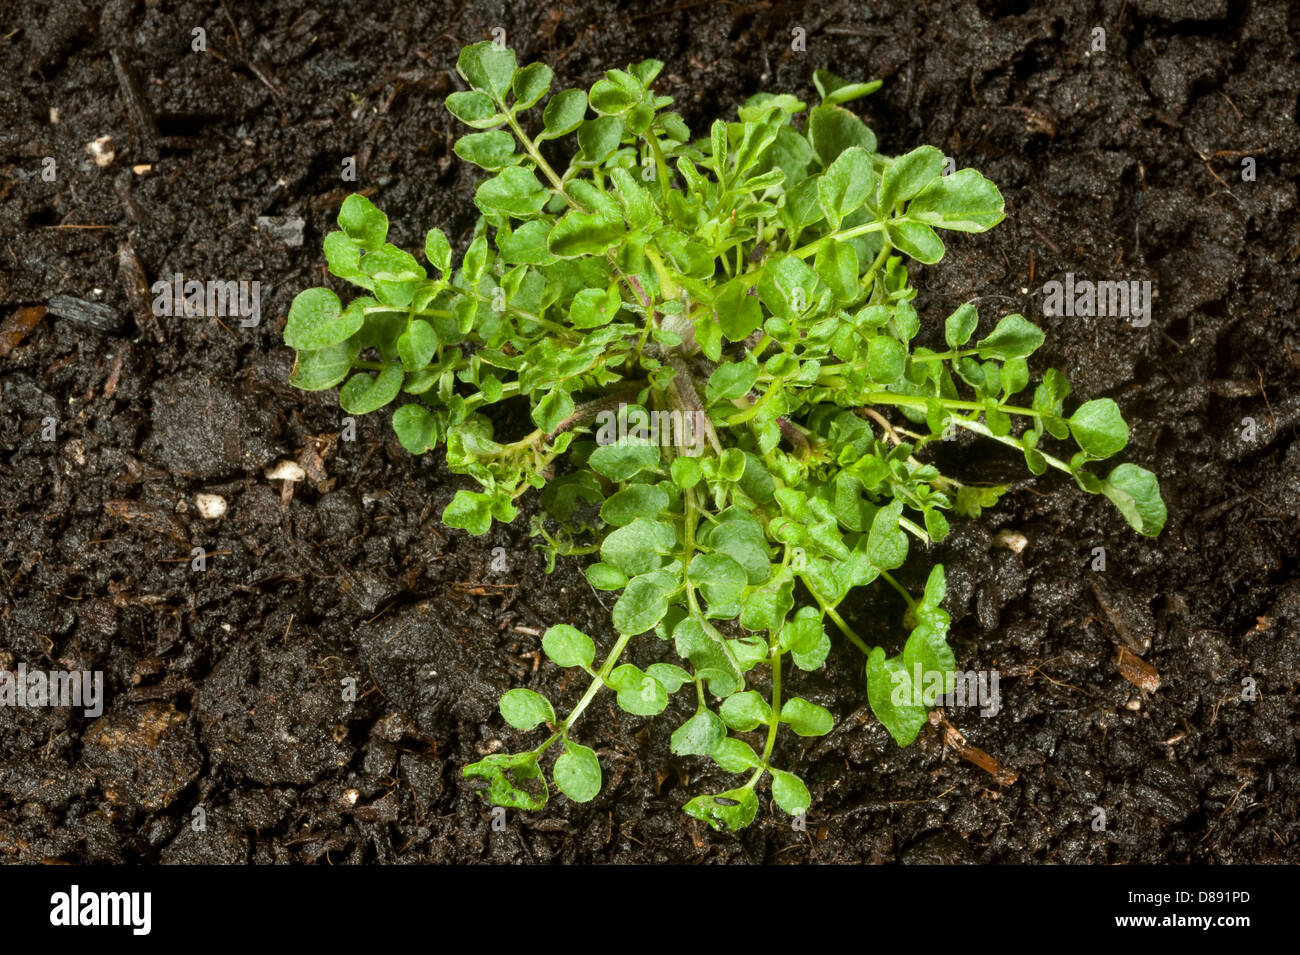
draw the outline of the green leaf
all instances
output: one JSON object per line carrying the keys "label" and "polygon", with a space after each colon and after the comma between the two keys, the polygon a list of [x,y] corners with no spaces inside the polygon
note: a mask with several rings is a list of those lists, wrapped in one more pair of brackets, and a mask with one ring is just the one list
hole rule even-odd
{"label": "green leaf", "polygon": [[936,179],[909,203],[906,212],[908,218],[938,228],[967,232],[985,232],[1004,219],[1004,201],[996,185],[973,169],[963,169],[949,175]]}
{"label": "green leaf", "polygon": [[942,152],[934,146],[922,146],[892,160],[882,174],[877,204],[882,214],[887,214],[896,203],[908,200],[916,196],[940,177],[946,160]]}
{"label": "green leaf", "polygon": [[713,550],[727,555],[743,568],[749,584],[760,584],[767,580],[772,572],[766,536],[757,521],[742,512],[738,513],[731,512],[726,512],[718,523],[710,525],[700,533],[700,540],[703,545]]}
{"label": "green leaf", "polygon": [[969,341],[978,324],[978,315],[976,307],[971,303],[964,303],[945,320],[945,339],[950,348],[959,348]]}
{"label": "green leaf", "polygon": [[590,288],[582,290],[575,295],[571,304],[569,315],[570,322],[576,329],[587,329],[601,327],[609,323],[619,313],[622,303],[616,286],[612,286],[608,289]]}
{"label": "green leaf", "polygon": [[1056,438],[1065,439],[1068,435],[1068,423],[1062,419],[1064,401],[1070,392],[1070,385],[1064,374],[1056,369],[1048,369],[1042,381],[1035,389],[1032,406],[1034,410],[1043,414],[1043,427]]}
{"label": "green leaf", "polygon": [[309,288],[297,294],[291,305],[284,332],[284,341],[289,347],[305,351],[315,350],[338,344],[349,338],[361,328],[363,317],[361,311],[352,309],[343,310],[336,294],[327,288]]}
{"label": "green leaf", "polygon": [[882,383],[892,383],[902,377],[906,366],[907,350],[902,343],[886,335],[877,335],[870,340],[868,347],[868,372],[873,380]]}
{"label": "green leaf", "polygon": [[[516,754],[494,754],[464,768],[463,775],[468,778],[483,778],[489,781],[488,800],[495,805],[528,810],[539,810],[545,807],[548,794],[536,753],[531,752]],[[540,787],[532,785],[540,781]]]}
{"label": "green leaf", "polygon": [[441,229],[431,228],[426,235],[425,250],[426,257],[432,266],[440,273],[446,275],[451,269],[451,247],[445,234]]}
{"label": "green leaf", "polygon": [[497,101],[503,101],[506,93],[510,88],[516,69],[516,57],[513,50],[500,48],[490,41],[483,41],[463,48],[457,62],[457,71],[471,87],[490,96]]}
{"label": "green leaf", "polygon": [[539,219],[524,222],[511,233],[500,229],[497,234],[497,246],[503,261],[511,264],[548,265],[557,260],[546,247],[551,227],[549,222]]}
{"label": "green leaf", "polygon": [[521,730],[530,730],[543,723],[554,723],[556,718],[552,705],[543,695],[521,687],[507,691],[501,698],[499,708],[501,714],[510,725]]}
{"label": "green leaf", "polygon": [[661,556],[674,550],[677,545],[676,533],[671,525],[643,519],[636,519],[629,524],[613,531],[606,536],[601,544],[600,552],[603,561],[616,567],[628,576],[633,577],[658,568],[661,562]]}
{"label": "green leaf", "polygon": [[724,700],[720,708],[721,718],[729,728],[738,732],[749,732],[761,725],[766,727],[771,721],[771,707],[756,691],[748,690],[728,697]]}
{"label": "green leaf", "polygon": [[575,412],[575,405],[572,395],[560,388],[554,388],[547,392],[532,410],[531,415],[533,421],[540,429],[548,434],[553,434],[564,420],[570,417]]}
{"label": "green leaf", "polygon": [[706,385],[705,393],[706,401],[711,404],[720,401],[728,401],[746,396],[753,387],[760,373],[758,364],[750,359],[742,362],[720,364],[712,373]]}
{"label": "green leaf", "polygon": [[491,523],[491,499],[489,495],[479,492],[474,492],[462,489],[458,491],[453,499],[443,511],[443,523],[450,527],[465,530],[474,536],[480,536],[488,531]]}
{"label": "green leaf", "polygon": [[789,724],[796,734],[802,736],[821,736],[830,732],[834,724],[833,717],[829,710],[798,697],[793,697],[785,702],[781,711],[780,721]]}
{"label": "green leaf", "polygon": [[[729,608],[740,596],[749,581],[745,569],[731,557],[722,553],[707,554],[697,554],[692,560],[688,569],[688,577],[701,592],[711,608]],[[734,616],[734,612],[727,615]]]}
{"label": "green leaf", "polygon": [[1147,469],[1125,463],[1116,467],[1102,483],[1102,493],[1117,506],[1127,521],[1135,530],[1144,535],[1154,537],[1160,534],[1166,521],[1167,511],[1161,495],[1157,477]]}
{"label": "green leaf", "polygon": [[602,116],[594,119],[584,121],[579,125],[577,135],[580,148],[579,160],[588,165],[598,165],[606,161],[619,146],[623,132],[623,122],[616,117]]}
{"label": "green leaf", "polygon": [[726,698],[744,687],[744,680],[735,654],[716,628],[706,620],[695,617],[688,617],[680,622],[673,631],[674,642],[678,655],[689,660],[698,677],[707,681],[711,692],[716,696]]}
{"label": "green leaf", "polygon": [[473,128],[484,129],[499,125],[505,121],[505,117],[499,112],[489,96],[476,91],[461,91],[450,94],[446,100],[447,110],[457,119]]}
{"label": "green leaf", "polygon": [[387,233],[389,224],[387,216],[367,198],[358,194],[352,194],[345,199],[340,208],[337,220],[341,229],[365,250],[377,250],[383,246]]}
{"label": "green leaf", "polygon": [[386,405],[396,397],[400,390],[404,376],[402,366],[395,364],[387,364],[375,378],[365,373],[357,373],[344,384],[339,393],[339,404],[348,413],[357,415],[369,413]]}
{"label": "green leaf", "polygon": [[610,591],[622,589],[627,583],[627,575],[617,568],[609,564],[597,563],[586,568],[584,574],[594,589],[602,591]]}
{"label": "green leaf", "polygon": [[594,643],[590,637],[568,624],[556,624],[547,629],[542,639],[542,648],[547,657],[558,666],[565,668],[577,667],[590,668],[594,661],[596,649]]}
{"label": "green leaf", "polygon": [[358,242],[343,232],[335,230],[327,234],[323,243],[323,249],[329,270],[333,274],[363,288],[370,289],[373,283],[367,274],[360,268],[361,248]]}
{"label": "green leaf", "polygon": [[660,459],[660,451],[657,445],[631,438],[626,438],[616,443],[598,447],[589,457],[589,466],[615,483],[626,481],[642,471],[652,471],[658,467]]}
{"label": "green leaf", "polygon": [[817,302],[818,280],[814,272],[799,258],[787,255],[774,260],[770,260],[764,265],[758,285],[759,296],[776,317],[790,321],[799,317]]}
{"label": "green leaf", "polygon": [[806,786],[798,776],[782,770],[771,769],[773,798],[779,807],[788,814],[796,816],[806,812],[811,804],[811,796]]}
{"label": "green leaf", "polygon": [[815,652],[825,638],[825,633],[822,615],[816,608],[806,606],[800,608],[793,619],[787,623],[780,631],[778,643],[780,647],[798,654],[809,654]]}
{"label": "green leaf", "polygon": [[649,666],[646,670],[647,674],[655,678],[665,689],[669,694],[674,693],[683,685],[693,682],[692,677],[682,668],[672,664],[662,663],[657,663]]}
{"label": "green leaf", "polygon": [[739,773],[755,768],[760,765],[760,761],[751,746],[741,740],[730,737],[723,739],[716,749],[710,754],[715,763],[726,772]]}
{"label": "green leaf", "polygon": [[717,714],[708,709],[702,709],[675,730],[670,738],[670,751],[676,755],[711,755],[727,736],[727,728]]}
{"label": "green leaf", "polygon": [[678,586],[674,575],[666,571],[654,571],[632,577],[612,609],[612,621],[615,628],[620,634],[637,635],[653,629],[667,613],[669,596]]}
{"label": "green leaf", "polygon": [[837,302],[848,304],[857,300],[862,296],[858,280],[860,265],[857,253],[853,245],[847,242],[830,242],[819,249],[816,255],[814,269],[819,277],[832,291]]}
{"label": "green leaf", "polygon": [[548,249],[552,254],[564,258],[601,254],[618,243],[625,235],[622,224],[612,222],[600,214],[569,211],[552,228],[548,238]]}
{"label": "green leaf", "polygon": [[298,352],[289,382],[297,388],[309,391],[324,390],[338,385],[347,375],[360,352],[360,341],[354,336],[346,341],[320,349]]}
{"label": "green leaf", "polygon": [[670,469],[671,476],[674,484],[681,490],[686,490],[697,485],[703,476],[700,458],[680,456],[673,459]]}
{"label": "green leaf", "polygon": [[1070,430],[1081,450],[1091,457],[1099,459],[1109,457],[1123,449],[1128,442],[1129,430],[1117,404],[1111,399],[1103,398],[1089,401],[1081,405],[1069,419]]}
{"label": "green leaf", "polygon": [[538,181],[532,171],[518,166],[509,166],[492,178],[480,183],[476,190],[475,201],[485,211],[502,213],[513,216],[525,216],[539,212],[546,201],[548,194]]}
{"label": "green leaf", "polygon": [[814,84],[824,104],[839,104],[871,94],[881,87],[882,81],[878,80],[867,82],[851,82],[843,79],[827,70],[821,69],[813,71]]}
{"label": "green leaf", "polygon": [[639,518],[654,519],[670,504],[667,492],[656,486],[644,484],[634,484],[617,492],[605,501],[601,509],[601,517],[606,523],[620,527],[626,525]]}
{"label": "green leaf", "polygon": [[526,109],[536,104],[549,90],[553,77],[552,71],[545,63],[535,62],[520,69],[513,75],[512,86],[515,99],[515,108],[519,110]]}
{"label": "green leaf", "polygon": [[866,667],[868,686],[868,700],[874,714],[886,728],[899,746],[909,746],[928,719],[928,709],[915,701],[919,696],[919,690],[914,693],[911,677],[900,657],[886,658],[883,648],[876,647],[870,653]]}
{"label": "green leaf", "polygon": [[701,795],[689,801],[683,808],[688,815],[706,823],[714,830],[724,830],[737,831],[749,825],[757,815],[758,803],[754,790],[746,787],[725,791],[717,795]]}
{"label": "green leaf", "polygon": [[908,547],[907,535],[899,526],[903,505],[902,501],[896,500],[888,505],[879,509],[874,516],[868,537],[867,556],[871,564],[882,570],[890,570],[901,566],[906,558]]}
{"label": "green leaf", "polygon": [[576,89],[569,89],[556,94],[549,99],[543,113],[543,130],[537,137],[538,142],[558,138],[576,130],[584,119],[587,107],[587,95],[585,91]]}
{"label": "green leaf", "polygon": [[572,801],[580,803],[588,802],[599,793],[602,783],[602,775],[600,765],[595,752],[590,748],[570,740],[564,739],[564,751],[557,759],[553,769],[553,775],[557,788]]}
{"label": "green leaf", "polygon": [[838,229],[843,218],[859,208],[875,188],[871,155],[860,147],[850,147],[839,154],[818,181],[818,193],[819,203],[831,227]]}
{"label": "green leaf", "polygon": [[950,525],[943,512],[933,507],[924,509],[924,521],[926,529],[931,541],[936,542],[943,540],[948,534],[950,530]]}
{"label": "green leaf", "polygon": [[1045,336],[1039,328],[1019,314],[1011,314],[1002,318],[993,331],[986,337],[977,343],[978,354],[981,359],[995,359],[1007,360],[1029,356],[1043,343]]}
{"label": "green leaf", "polygon": [[823,105],[810,110],[808,125],[808,137],[815,153],[824,167],[828,167],[842,152],[855,146],[861,147],[869,153],[874,153],[876,148],[876,137],[857,116],[842,107],[833,105]]}
{"label": "green leaf", "polygon": [[407,371],[418,371],[428,366],[439,345],[437,334],[429,323],[420,319],[413,319],[404,333],[397,340],[397,351],[403,365]]}
{"label": "green leaf", "polygon": [[408,453],[419,456],[436,446],[438,439],[438,428],[437,419],[425,408],[419,404],[414,403],[403,405],[394,412],[392,426],[400,442]]}
{"label": "green leaf", "polygon": [[618,667],[611,673],[608,681],[610,686],[616,690],[616,702],[621,709],[634,715],[645,716],[657,715],[667,706],[668,696],[664,687],[653,677],[631,664],[625,664]]}
{"label": "green leaf", "polygon": [[465,135],[456,141],[453,148],[457,156],[486,170],[493,171],[502,169],[513,164],[518,158],[515,152],[515,140],[512,134],[502,129]]}
{"label": "green leaf", "polygon": [[901,251],[924,264],[933,264],[939,262],[945,253],[945,247],[939,236],[928,225],[906,219],[893,219],[888,222],[888,233],[891,243]]}

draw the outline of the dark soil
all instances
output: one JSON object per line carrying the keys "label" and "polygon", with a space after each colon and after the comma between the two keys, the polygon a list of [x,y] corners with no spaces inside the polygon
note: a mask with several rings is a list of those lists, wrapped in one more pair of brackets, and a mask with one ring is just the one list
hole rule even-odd
{"label": "dark soil", "polygon": [[[104,670],[108,704],[98,721],[77,710],[0,708],[0,859],[156,862],[768,861],[773,862],[1300,862],[1297,687],[1300,683],[1300,234],[1297,211],[1300,8],[1282,1],[1142,0],[1015,2],[668,3],[624,10],[597,3],[392,3],[371,18],[362,3],[57,1],[16,4],[0,42],[0,668]],[[1009,217],[989,235],[953,238],[942,266],[916,272],[930,331],[961,300],[979,298],[985,318],[1023,310],[1049,333],[1033,367],[1064,369],[1080,397],[1114,396],[1134,428],[1125,457],[1160,473],[1171,519],[1158,541],[1137,537],[1110,506],[1055,473],[1033,480],[1010,454],[963,442],[945,462],[957,476],[1015,476],[1015,486],[984,524],[962,523],[934,555],[948,566],[954,647],[964,667],[1000,670],[1003,711],[987,720],[966,709],[944,714],[989,769],[963,758],[940,724],[900,751],[866,708],[857,651],[837,648],[823,672],[796,676],[795,691],[834,710],[840,725],[821,741],[783,736],[779,761],[807,778],[815,801],[804,833],[768,806],[742,835],[715,834],[679,811],[687,797],[730,780],[702,760],[671,757],[666,737],[684,713],[646,722],[596,704],[580,728],[605,764],[605,792],[585,807],[556,796],[542,814],[511,813],[502,833],[460,768],[496,747],[520,742],[494,710],[502,690],[524,684],[571,702],[581,689],[537,655],[541,630],[568,621],[609,644],[608,612],[570,561],[548,576],[521,519],[480,541],[439,526],[439,513],[459,484],[435,454],[413,460],[398,447],[384,414],[358,420],[350,442],[333,395],[294,391],[280,331],[292,295],[325,279],[319,245],[344,195],[359,187],[390,213],[396,242],[416,248],[431,224],[466,242],[475,173],[450,152],[457,128],[442,106],[458,48],[496,28],[572,86],[651,54],[668,62],[660,83],[697,131],[759,89],[813,96],[812,69],[886,81],[881,92],[856,104],[890,154],[930,142],[999,183]],[[254,328],[210,317],[153,319],[139,286],[174,275],[262,282],[262,322]],[[1043,318],[1042,283],[1069,273],[1092,279],[1152,280],[1157,296],[1148,328],[1114,318]],[[901,610],[888,593],[858,594],[849,614],[874,641],[893,641]],[[262,470],[283,457],[300,461],[309,476],[289,498]],[[1124,645],[1159,672],[1157,691],[1140,690],[1119,669]],[[198,516],[196,493],[220,494],[230,509],[220,521]],[[96,167],[84,145],[111,135],[116,159]],[[1001,528],[1027,535],[1022,553],[993,546]],[[928,566],[920,554],[903,575],[915,585]],[[357,157],[358,182],[339,179],[347,156]],[[652,640],[634,655],[643,665],[664,650]],[[194,27],[206,29],[207,53],[191,51]],[[807,53],[790,51],[794,28],[806,30]]]}

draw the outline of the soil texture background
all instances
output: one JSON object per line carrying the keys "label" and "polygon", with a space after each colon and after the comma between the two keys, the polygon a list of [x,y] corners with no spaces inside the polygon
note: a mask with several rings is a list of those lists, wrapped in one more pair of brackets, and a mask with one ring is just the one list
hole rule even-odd
{"label": "soil texture background", "polygon": [[[1243,863],[1300,861],[1300,564],[1300,233],[1297,217],[1300,6],[1259,0],[756,3],[391,3],[372,14],[357,2],[41,1],[12,5],[0,28],[0,668],[103,670],[105,712],[0,706],[0,860],[114,863],[695,862]],[[582,687],[538,656],[541,631],[568,622],[610,645],[609,612],[570,560],[548,575],[521,519],[478,540],[440,526],[439,514],[461,483],[434,453],[414,460],[399,447],[383,412],[346,428],[333,393],[303,394],[286,384],[294,357],[279,338],[292,296],[327,279],[320,244],[347,193],[360,189],[390,214],[393,242],[416,249],[434,224],[465,247],[479,172],[450,151],[461,129],[444,109],[458,50],[497,28],[524,61],[547,61],[562,89],[652,55],[668,64],[658,82],[697,134],[759,90],[813,97],[813,69],[886,84],[854,105],[892,155],[929,143],[999,184],[1008,219],[986,236],[954,236],[940,265],[915,271],[927,345],[956,305],[975,298],[985,323],[1021,311],[1048,333],[1030,367],[1063,369],[1078,399],[1113,396],[1133,428],[1123,457],[1158,473],[1171,516],[1161,538],[1138,538],[1112,507],[1055,473],[1032,479],[1012,453],[963,439],[943,451],[946,472],[1014,484],[985,522],[954,521],[954,534],[901,572],[916,587],[933,559],[947,566],[953,645],[962,668],[999,671],[1002,711],[952,710],[901,751],[866,707],[860,655],[838,644],[823,671],[796,675],[791,691],[832,709],[839,725],[822,740],[781,735],[778,762],[807,779],[814,801],[803,832],[764,798],[756,824],[738,835],[714,833],[679,810],[692,795],[730,784],[708,760],[670,755],[668,732],[688,715],[684,698],[653,722],[593,704],[577,732],[604,764],[605,790],[586,806],[555,795],[543,813],[510,812],[503,832],[460,768],[494,749],[524,742],[495,712],[500,693],[521,684],[570,705]],[[152,316],[149,284],[174,276],[261,282],[261,322]],[[1152,322],[1042,316],[1043,282],[1076,278],[1152,282]],[[899,599],[872,588],[845,603],[851,621],[870,641],[896,646]],[[287,488],[264,471],[288,458],[307,476]],[[200,516],[197,494],[219,495],[229,508],[219,520]],[[630,657],[644,667],[667,650],[647,637]],[[108,135],[114,158],[98,166],[85,146]],[[1021,552],[994,544],[1003,529],[1028,539]],[[356,157],[357,182],[341,180],[344,158]]]}

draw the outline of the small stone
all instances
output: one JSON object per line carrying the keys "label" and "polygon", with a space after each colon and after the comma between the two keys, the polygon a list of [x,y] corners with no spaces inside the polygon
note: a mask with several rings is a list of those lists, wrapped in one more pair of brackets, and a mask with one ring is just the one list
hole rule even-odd
{"label": "small stone", "polygon": [[201,493],[196,495],[195,502],[200,515],[205,519],[214,520],[223,517],[227,510],[227,503],[223,497],[213,494]]}
{"label": "small stone", "polygon": [[996,534],[993,540],[995,546],[1007,549],[1017,554],[1023,553],[1029,542],[1027,537],[1021,532],[1004,528]]}
{"label": "small stone", "polygon": [[111,136],[104,135],[87,144],[85,149],[97,166],[104,167],[111,165],[115,158],[114,142]]}
{"label": "small stone", "polygon": [[283,480],[293,482],[300,482],[305,480],[306,476],[305,470],[297,463],[287,458],[278,462],[265,471],[265,476],[270,480]]}

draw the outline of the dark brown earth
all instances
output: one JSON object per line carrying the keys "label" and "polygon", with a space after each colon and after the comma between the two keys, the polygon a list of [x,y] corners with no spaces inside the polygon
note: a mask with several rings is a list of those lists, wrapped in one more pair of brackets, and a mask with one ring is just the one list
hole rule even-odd
{"label": "dark brown earth", "polygon": [[[1300,8],[1285,2],[1150,0],[972,3],[666,3],[657,6],[391,3],[373,18],[361,3],[16,3],[0,41],[0,667],[103,669],[109,702],[99,721],[74,710],[0,708],[0,859],[100,862],[1300,862],[1297,687],[1300,682],[1300,232],[1297,228]],[[939,725],[900,751],[866,709],[857,651],[838,647],[822,673],[797,676],[796,692],[834,710],[840,726],[822,741],[783,737],[780,762],[807,778],[815,799],[806,834],[768,806],[742,835],[714,834],[679,811],[684,800],[729,778],[666,750],[674,713],[650,723],[596,704],[580,729],[605,764],[606,791],[585,807],[557,796],[542,814],[511,813],[503,833],[459,768],[495,746],[520,742],[494,711],[500,692],[521,683],[571,702],[580,689],[537,655],[541,630],[568,621],[609,644],[608,614],[571,561],[548,577],[521,520],[479,541],[439,526],[439,513],[459,485],[436,456],[409,458],[381,414],[360,420],[349,443],[334,396],[294,391],[280,331],[292,295],[325,279],[319,246],[344,195],[359,187],[390,213],[395,241],[414,248],[433,224],[466,241],[475,174],[450,153],[457,128],[442,106],[458,49],[497,26],[525,60],[543,58],[569,86],[650,55],[668,62],[660,83],[697,131],[759,89],[811,96],[813,68],[886,81],[879,94],[855,104],[890,154],[930,142],[999,183],[1009,217],[989,235],[955,238],[941,266],[916,272],[929,332],[958,302],[977,297],[986,317],[1024,310],[1049,333],[1034,367],[1064,369],[1080,397],[1114,396],[1134,428],[1125,457],[1160,473],[1171,519],[1158,541],[1131,534],[1115,511],[1057,474],[1031,480],[1011,454],[963,442],[943,462],[956,476],[1013,477],[1016,485],[984,524],[962,523],[934,555],[948,566],[954,647],[964,667],[999,669],[1004,709],[992,719],[952,709],[950,724],[1003,768],[1002,779],[959,756]],[[205,317],[153,319],[137,287],[172,274],[263,282],[259,326]],[[1152,280],[1157,294],[1149,328],[1112,318],[1042,318],[1042,283],[1069,273],[1097,280]],[[896,641],[897,600],[875,591],[853,597],[850,616],[876,642]],[[1121,675],[1119,647],[1137,647],[1161,683],[1148,693]],[[286,456],[303,463],[309,477],[288,500],[262,469]],[[196,493],[222,495],[230,510],[219,522],[197,516]],[[115,161],[95,167],[83,147],[103,134],[114,139]],[[992,545],[1002,528],[1028,536],[1021,554]],[[345,156],[357,156],[358,183],[340,181]],[[903,576],[917,584],[929,562],[918,554]],[[652,640],[633,655],[644,665],[664,650]],[[207,53],[191,51],[193,28],[206,29]],[[807,52],[790,51],[794,28],[806,30]],[[192,548],[206,549],[207,570],[192,570]],[[489,567],[500,546],[509,570]]]}

